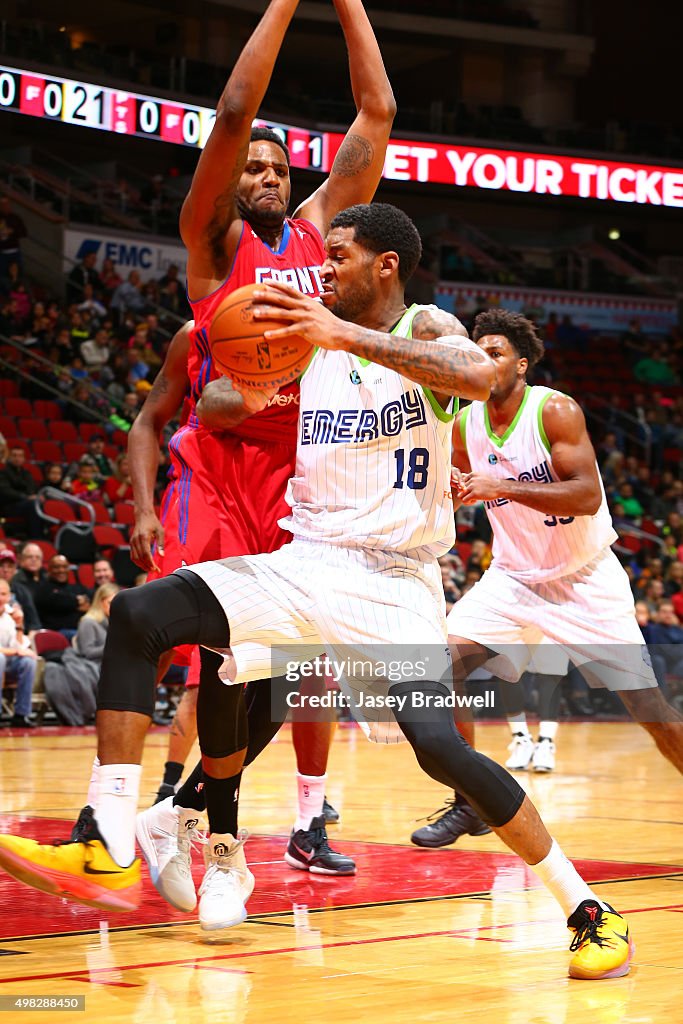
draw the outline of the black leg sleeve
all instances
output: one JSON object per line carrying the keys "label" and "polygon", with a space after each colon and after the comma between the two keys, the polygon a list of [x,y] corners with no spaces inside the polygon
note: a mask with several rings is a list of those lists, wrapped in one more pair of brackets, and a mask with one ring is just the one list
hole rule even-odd
{"label": "black leg sleeve", "polygon": [[455,727],[452,708],[437,706],[449,692],[442,683],[423,682],[407,682],[394,685],[389,689],[392,695],[408,697],[402,710],[394,709],[397,721],[414,751],[419,764],[428,775],[465,798],[482,819],[494,827],[505,825],[512,819],[524,800],[525,793],[511,775],[498,764],[469,746]]}
{"label": "black leg sleeve", "polygon": [[223,661],[222,656],[202,647],[200,651],[201,665],[197,709],[198,738],[202,754],[212,758],[225,758],[246,747],[248,740],[248,730],[243,686],[238,684],[227,685],[220,680],[218,673]]}
{"label": "black leg sleeve", "polygon": [[221,648],[229,645],[230,631],[224,611],[208,586],[196,575],[186,570],[120,593],[113,600],[98,689],[98,710],[130,711],[152,716],[155,702],[156,669],[160,654],[178,645],[195,644]]}

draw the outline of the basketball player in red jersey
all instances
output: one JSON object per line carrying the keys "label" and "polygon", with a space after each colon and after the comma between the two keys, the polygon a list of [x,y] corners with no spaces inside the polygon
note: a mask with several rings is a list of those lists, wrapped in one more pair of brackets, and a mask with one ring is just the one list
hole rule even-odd
{"label": "basketball player in red jersey", "polygon": [[[297,6],[296,0],[273,0],[235,66],[218,106],[216,123],[198,163],[181,216],[181,234],[188,250],[188,292],[196,320],[175,338],[165,363],[130,436],[137,515],[131,550],[138,565],[151,571],[155,542],[164,575],[187,562],[274,550],[290,539],[276,524],[284,513],[285,482],[293,474],[299,388],[292,384],[277,394],[233,389],[227,377],[216,378],[208,343],[208,328],[215,311],[228,293],[247,283],[279,279],[313,296],[321,292],[320,267],[324,259],[323,236],[336,212],[352,204],[371,200],[380,179],[395,106],[377,43],[360,0],[334,0],[347,43],[352,85],[358,113],[336,157],[329,177],[290,219],[286,215],[290,196],[289,153],[275,133],[250,127],[264,95],[283,37]],[[230,751],[203,745],[202,763],[174,798],[168,798],[139,816],[138,836],[159,892],[181,909],[192,910],[196,899],[190,872],[188,834],[206,797],[211,832],[237,836],[237,780],[223,777]],[[287,853],[287,862],[319,874],[352,874],[354,861],[329,849],[323,814],[325,774],[332,728],[328,722],[295,724],[294,734],[298,766],[299,811]],[[152,508],[160,429],[177,410],[189,379],[191,399],[189,418],[169,443],[174,476],[165,500],[165,533]],[[280,723],[273,723],[267,687],[256,685],[248,696],[249,746],[247,764],[271,738]],[[224,885],[234,896],[234,912],[222,927],[241,919],[254,879],[239,866],[239,855],[209,866],[213,886]],[[202,744],[202,705],[210,706],[213,720],[223,687],[216,675],[222,659],[202,649],[198,710],[199,737]]]}

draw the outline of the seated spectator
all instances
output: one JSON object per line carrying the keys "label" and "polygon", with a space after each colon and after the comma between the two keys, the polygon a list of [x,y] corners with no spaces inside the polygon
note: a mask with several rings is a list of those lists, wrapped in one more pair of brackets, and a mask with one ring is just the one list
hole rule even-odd
{"label": "seated spectator", "polygon": [[134,388],[139,381],[146,380],[150,371],[150,365],[144,361],[144,350],[135,344],[128,351],[128,371],[127,382],[130,388]]}
{"label": "seated spectator", "polygon": [[98,371],[109,361],[111,354],[109,334],[105,329],[101,328],[96,333],[94,339],[90,339],[82,343],[80,351],[86,367],[91,371]]}
{"label": "seated spectator", "polygon": [[628,520],[636,520],[641,518],[644,512],[643,507],[633,493],[633,487],[630,483],[622,482],[618,487],[618,494],[614,494],[614,501],[620,504],[622,508],[622,516]]}
{"label": "seated spectator", "polygon": [[58,330],[54,338],[53,343],[57,350],[55,361],[64,367],[70,364],[76,352],[68,327]]}
{"label": "seated spectator", "polygon": [[[99,483],[113,474],[114,468],[111,461],[104,452],[105,442],[105,438],[104,434],[93,434],[87,442],[87,451],[85,454],[95,463],[97,470],[97,478]],[[72,462],[69,467],[66,474],[67,478],[75,478],[78,474],[79,466],[79,462]]]}
{"label": "seated spectator", "polygon": [[107,316],[107,311],[103,303],[95,298],[92,284],[88,283],[84,286],[84,295],[83,300],[77,304],[77,310],[81,313],[86,312],[90,315],[92,324],[96,329],[102,320]]}
{"label": "seated spectator", "polygon": [[666,386],[672,386],[678,384],[678,377],[671,365],[670,359],[666,353],[659,350],[642,358],[636,363],[633,371],[636,379],[644,383]]}
{"label": "seated spectator", "polygon": [[103,291],[106,297],[110,297],[116,289],[122,282],[122,278],[117,271],[114,262],[108,258],[104,258],[100,275]]}
{"label": "seated spectator", "polygon": [[91,334],[91,319],[87,311],[81,311],[74,309],[70,317],[70,333],[72,346],[75,351],[79,351],[81,344],[90,338]]}
{"label": "seated spectator", "polygon": [[129,273],[127,281],[119,285],[115,290],[109,307],[119,315],[119,322],[123,322],[128,312],[142,314],[145,307],[145,299],[142,293],[142,284],[139,272],[134,270]]}
{"label": "seated spectator", "polygon": [[63,555],[56,554],[49,560],[46,578],[37,586],[34,598],[37,611],[44,628],[57,630],[69,639],[75,635],[80,619],[90,606],[89,593],[80,583],[69,583],[69,563]]}
{"label": "seated spectator", "polygon": [[36,492],[36,484],[30,472],[25,468],[26,456],[24,448],[20,446],[11,446],[7,458],[7,462],[0,471],[0,516],[21,521],[20,531],[27,535],[41,536],[42,525],[36,514],[32,497]]}
{"label": "seated spectator", "polygon": [[25,627],[31,634],[40,629],[41,625],[30,589],[21,580],[17,580],[17,560],[14,551],[8,547],[0,549],[0,578],[6,581],[10,588],[10,599],[12,604],[16,603],[22,608]]}
{"label": "seated spectator", "polygon": [[653,621],[648,632],[648,644],[656,644],[656,654],[663,658],[666,665],[667,674],[683,679],[683,629],[676,614],[672,601],[665,599],[660,602],[658,610],[652,617]]}
{"label": "seated spectator", "polygon": [[102,283],[99,275],[95,268],[96,258],[96,251],[87,252],[79,264],[74,265],[67,278],[66,298],[67,304],[83,302],[85,285],[89,284],[93,287],[95,294],[99,294],[102,288]]}
{"label": "seated spectator", "polygon": [[6,463],[9,450],[7,442],[5,437],[0,432],[0,467]]}
{"label": "seated spectator", "polygon": [[35,602],[35,593],[38,586],[46,577],[46,573],[43,567],[43,552],[39,545],[28,540],[18,548],[18,563],[19,567],[14,578],[16,582],[26,586]]}
{"label": "seated spectator", "polygon": [[43,486],[48,486],[60,490],[65,490],[64,484],[65,480],[65,475],[61,463],[50,463],[44,468],[43,475]]}
{"label": "seated spectator", "polygon": [[59,663],[47,663],[45,671],[45,690],[51,704],[61,721],[68,725],[83,725],[94,719],[96,710],[96,694],[107,631],[111,602],[120,588],[114,583],[106,583],[96,589],[91,607],[81,618],[71,648],[65,650]]}
{"label": "seated spectator", "polygon": [[95,461],[88,455],[82,455],[78,465],[78,475],[68,483],[68,492],[81,499],[87,501],[98,501],[102,500],[103,492],[97,478],[97,467]]}
{"label": "seated spectator", "polygon": [[71,381],[70,388],[67,395],[73,400],[67,404],[65,410],[65,417],[76,424],[85,423],[96,423],[101,422],[100,417],[109,415],[109,405],[103,395],[97,394],[86,382],[75,382]]}
{"label": "seated spectator", "polygon": [[0,578],[0,686],[7,680],[16,680],[16,692],[13,713],[10,723],[11,727],[24,728],[32,728],[34,724],[30,719],[33,686],[37,668],[37,655],[19,644],[15,622],[9,610],[10,600],[10,587],[6,580]]}
{"label": "seated spectator", "polygon": [[106,497],[112,505],[119,501],[133,501],[133,491],[131,478],[129,470],[129,461],[127,453],[123,453],[118,456],[113,476],[109,477],[105,482],[104,487],[104,493]]}
{"label": "seated spectator", "polygon": [[664,593],[667,598],[672,598],[675,594],[680,593],[683,589],[683,562],[675,561],[670,564],[664,577]]}
{"label": "seated spectator", "polygon": [[477,539],[473,541],[470,556],[467,563],[467,571],[478,570],[480,575],[489,567],[492,557],[491,551],[487,544],[481,539]]}
{"label": "seated spectator", "polygon": [[105,558],[98,558],[93,564],[93,573],[96,587],[100,587],[107,583],[114,583],[115,580],[113,568],[110,561]]}

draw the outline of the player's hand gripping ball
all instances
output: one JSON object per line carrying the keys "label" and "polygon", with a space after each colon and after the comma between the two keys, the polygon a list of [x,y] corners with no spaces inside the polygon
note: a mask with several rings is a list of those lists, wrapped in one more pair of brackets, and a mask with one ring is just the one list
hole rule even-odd
{"label": "player's hand gripping ball", "polygon": [[213,360],[218,371],[228,376],[236,387],[276,390],[300,376],[308,364],[313,353],[313,346],[300,336],[295,335],[273,340],[264,339],[263,332],[284,327],[284,321],[255,319],[253,293],[264,285],[250,284],[229,293],[217,309],[210,327],[209,337]]}

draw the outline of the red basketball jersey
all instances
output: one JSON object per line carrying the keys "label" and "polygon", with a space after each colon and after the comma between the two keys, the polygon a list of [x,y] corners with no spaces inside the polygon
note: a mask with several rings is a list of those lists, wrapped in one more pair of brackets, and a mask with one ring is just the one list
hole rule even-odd
{"label": "red basketball jersey", "polygon": [[[245,221],[232,268],[228,278],[210,295],[191,303],[196,326],[191,336],[188,364],[192,406],[188,422],[191,427],[198,423],[194,409],[206,384],[218,376],[213,364],[208,337],[209,326],[218,307],[228,294],[245,285],[269,281],[280,281],[313,296],[320,296],[322,289],[320,272],[325,253],[322,237],[317,229],[307,221],[286,219],[279,250],[270,249]],[[265,440],[277,439],[296,443],[299,404],[298,383],[293,382],[280,390],[263,411],[249,417],[230,432],[241,436]]]}

